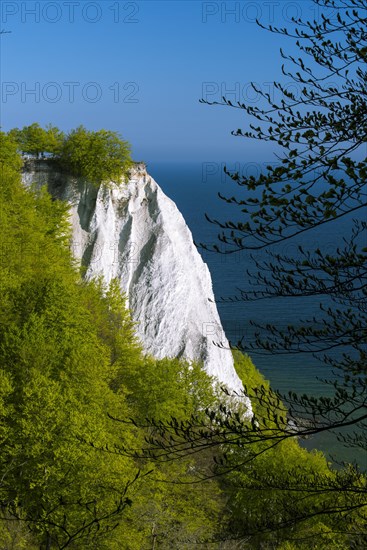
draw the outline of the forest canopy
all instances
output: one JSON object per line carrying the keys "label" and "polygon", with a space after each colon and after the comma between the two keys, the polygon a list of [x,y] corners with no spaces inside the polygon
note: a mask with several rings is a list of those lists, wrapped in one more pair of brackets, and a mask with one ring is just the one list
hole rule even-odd
{"label": "forest canopy", "polygon": [[[343,526],[336,527],[335,520],[326,513],[331,504],[343,507],[350,497],[329,489],[348,484],[349,470],[334,471],[321,452],[302,450],[295,436],[263,452],[264,444],[259,442],[251,449],[241,444],[241,433],[217,446],[218,438],[227,436],[220,424],[226,411],[226,395],[202,369],[202,365],[177,359],[157,359],[145,354],[135,334],[135,327],[117,280],[107,286],[100,280],[84,281],[69,251],[70,230],[67,204],[52,198],[44,188],[26,188],[21,181],[22,156],[15,133],[0,132],[0,230],[2,237],[0,271],[0,549],[60,549],[139,550],[206,547],[221,550],[230,549],[277,548],[285,550],[317,548],[340,549],[358,548],[364,517],[358,492],[353,495],[356,510],[347,509]],[[175,453],[175,434],[192,426],[194,420],[199,430],[198,444],[207,432],[214,438],[212,446],[203,445],[202,452]],[[245,387],[257,388],[272,399],[269,386],[246,355],[235,354],[235,365]],[[243,418],[241,406],[232,401],[227,427],[256,428],[253,421]],[[161,435],[166,425],[172,433],[167,454]],[[253,408],[259,420],[265,411],[254,399]],[[361,475],[359,481],[362,497],[367,480]],[[158,454],[149,451],[157,441],[161,443]],[[290,475],[295,487],[283,487]]]}
{"label": "forest canopy", "polygon": [[[143,445],[145,430],[115,422],[111,417],[126,418],[160,414],[163,419],[177,414],[180,418],[195,412],[198,401],[208,404],[216,399],[211,380],[200,367],[177,360],[157,360],[144,354],[135,336],[135,329],[118,284],[114,281],[107,287],[99,280],[86,282],[82,278],[69,251],[68,205],[51,197],[44,188],[39,190],[23,187],[19,168],[23,165],[12,136],[1,133],[0,231],[2,236],[0,271],[1,296],[0,339],[0,548],[52,549],[97,547],[110,550],[151,548],[152,540],[159,539],[164,547],[173,547],[177,538],[212,536],[218,519],[219,490],[215,482],[204,492],[199,488],[188,493],[181,484],[173,489],[167,484],[158,483],[157,478],[176,476],[188,469],[192,461],[179,465],[156,468],[154,476],[152,463],[134,458],[134,451]],[[125,451],[113,452],[117,447],[123,447]]]}
{"label": "forest canopy", "polygon": [[20,153],[37,159],[46,158],[55,161],[62,170],[78,177],[83,177],[97,185],[112,181],[117,183],[125,179],[132,164],[130,148],[129,143],[121,138],[118,133],[107,130],[91,131],[81,126],[66,134],[50,124],[43,128],[36,122],[21,129],[13,128],[8,134],[15,142]]}

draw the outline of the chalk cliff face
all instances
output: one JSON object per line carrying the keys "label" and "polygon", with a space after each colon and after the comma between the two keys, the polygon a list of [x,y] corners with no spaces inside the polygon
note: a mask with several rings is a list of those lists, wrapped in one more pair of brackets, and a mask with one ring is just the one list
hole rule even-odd
{"label": "chalk cliff face", "polygon": [[205,370],[233,390],[240,391],[242,386],[234,368],[231,351],[215,346],[214,341],[228,345],[215,304],[209,301],[214,299],[210,273],[193,243],[192,235],[175,203],[166,196],[151,176],[147,173],[144,165],[137,165],[132,172],[128,183],[119,187],[113,184],[108,188],[102,187],[98,189],[86,181],[55,172],[45,160],[26,164],[23,177],[24,183],[47,184],[51,195],[69,201],[73,233],[72,240],[73,254],[85,265],[87,278],[102,275],[106,283],[117,277],[126,296],[134,319],[137,323],[137,332],[146,350],[157,358],[170,357],[181,357],[203,361]]}

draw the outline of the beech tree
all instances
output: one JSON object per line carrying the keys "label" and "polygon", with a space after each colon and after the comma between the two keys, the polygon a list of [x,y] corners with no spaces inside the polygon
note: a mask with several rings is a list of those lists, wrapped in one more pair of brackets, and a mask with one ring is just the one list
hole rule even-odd
{"label": "beech tree", "polygon": [[18,145],[16,140],[11,136],[0,130],[0,169],[2,170],[5,165],[9,166],[15,170],[20,170],[22,166],[22,160],[18,153]]}
{"label": "beech tree", "polygon": [[96,185],[112,181],[119,183],[126,177],[133,163],[131,157],[130,144],[124,140],[115,132],[106,130],[90,131],[81,125],[66,135],[58,128],[50,124],[43,128],[36,122],[21,129],[15,127],[1,138],[4,142],[6,136],[5,152],[0,154],[0,160],[6,154],[11,142],[15,143],[19,151],[24,154],[30,155],[37,159],[46,159],[56,162],[59,168],[68,173],[78,177],[84,177]]}
{"label": "beech tree", "polygon": [[59,153],[64,139],[64,135],[58,128],[51,125],[52,124],[47,125],[45,129],[41,127],[37,122],[32,124],[21,129],[15,128],[9,132],[9,136],[13,138],[18,144],[19,149],[23,153],[35,156],[37,158],[43,157],[47,153],[54,155]]}
{"label": "beech tree", "polygon": [[96,184],[105,183],[111,181],[120,182],[126,175],[132,164],[129,143],[125,141],[115,132],[104,130],[100,130],[95,132],[86,130],[82,125],[69,133],[64,141],[59,158],[64,169],[77,176],[81,176]]}
{"label": "beech tree", "polygon": [[160,414],[162,419],[175,415],[182,419],[215,399],[210,377],[199,366],[175,359],[154,359],[144,353],[135,333],[135,327],[117,279],[106,286],[101,279],[84,281],[70,252],[70,233],[68,205],[51,197],[44,188],[26,188],[21,182],[22,161],[14,139],[0,131],[0,288],[0,548],[29,549],[95,548],[109,550],[182,547],[187,539],[209,536],[216,530],[220,517],[222,498],[216,479],[204,490],[200,485],[188,492],[182,484],[172,485],[170,480],[190,473],[194,466],[193,460],[159,466],[138,458],[136,452],[150,432],[129,423],[117,423],[113,419],[144,418],[149,414]]}
{"label": "beech tree", "polygon": [[[98,282],[82,283],[70,257],[67,205],[53,200],[45,191],[33,192],[21,186],[19,170],[10,141],[8,160],[1,165],[0,208],[1,247],[0,278],[1,290],[0,343],[0,547],[28,547],[32,544],[13,546],[7,540],[11,524],[23,525],[24,537],[29,530],[41,548],[85,547],[91,539],[101,548],[114,548],[106,541],[126,513],[131,501],[131,485],[136,486],[138,468],[132,459],[114,456],[107,459],[81,441],[82,437],[109,444],[122,441],[122,434],[106,416],[106,409],[115,414],[128,414],[128,409],[117,381],[118,362],[128,355],[131,362],[139,360],[140,350],[132,336],[133,325],[122,298],[111,285],[107,293]],[[124,436],[130,445],[136,442],[137,434],[125,429]],[[119,323],[122,316],[124,320],[123,331]]]}
{"label": "beech tree", "polygon": [[[238,218],[233,220],[208,219],[220,229],[218,245],[203,247],[224,254],[247,250],[264,252],[262,260],[254,258],[254,269],[247,272],[252,289],[243,289],[235,299],[249,302],[266,299],[289,299],[314,296],[320,299],[320,307],[311,318],[301,318],[299,325],[283,328],[271,323],[254,323],[254,340],[232,343],[237,349],[253,354],[260,352],[272,355],[310,354],[333,371],[334,377],[325,381],[333,392],[330,397],[290,394],[283,395],[262,385],[244,388],[254,404],[254,415],[249,423],[225,405],[216,410],[208,409],[206,422],[194,417],[190,423],[171,422],[159,427],[148,451],[159,459],[176,458],[206,448],[217,448],[221,457],[215,468],[221,474],[228,472],[249,473],[250,464],[292,440],[332,431],[344,445],[367,452],[367,249],[366,245],[367,167],[366,145],[367,139],[367,0],[313,0],[323,10],[319,21],[294,20],[290,28],[267,27],[268,31],[295,40],[300,56],[281,54],[283,59],[282,74],[297,85],[297,94],[280,82],[273,83],[281,99],[277,101],[253,84],[253,88],[262,100],[262,105],[252,106],[227,100],[201,102],[236,108],[250,119],[249,128],[232,131],[233,135],[262,142],[273,142],[277,150],[277,166],[269,166],[258,178],[224,170],[240,188],[237,196],[219,195],[222,200],[238,208]],[[355,463],[335,474],[332,469],[310,476],[301,468],[282,467],[279,472],[251,469],[252,474],[242,481],[242,488],[284,495],[269,509],[264,503],[257,521],[245,521],[245,502],[237,510],[238,522],[234,528],[238,538],[269,532],[280,532],[316,517],[333,520],[326,526],[329,533],[349,533],[350,537],[341,547],[361,547],[367,542],[365,525],[367,500],[366,479]],[[332,250],[300,244],[300,238],[330,223],[338,236],[339,222],[348,219],[350,229],[345,231]],[[298,244],[297,254],[282,254],[281,245],[290,242]],[[322,537],[322,529],[310,532],[309,537]]]}

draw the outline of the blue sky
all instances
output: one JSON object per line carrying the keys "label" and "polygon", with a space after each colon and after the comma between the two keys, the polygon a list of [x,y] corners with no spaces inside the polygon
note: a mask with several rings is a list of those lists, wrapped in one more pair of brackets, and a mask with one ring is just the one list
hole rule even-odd
{"label": "blue sky", "polygon": [[258,99],[248,85],[253,80],[265,91],[273,91],[272,82],[279,77],[281,62],[279,51],[280,46],[294,53],[294,42],[260,29],[255,22],[257,16],[262,23],[286,26],[294,14],[306,18],[317,16],[310,1],[262,0],[221,2],[181,1],[127,1],[123,0],[85,1],[1,1],[1,28],[12,32],[1,36],[1,125],[5,130],[37,121],[43,125],[51,122],[66,131],[81,124],[91,129],[105,128],[117,131],[132,144],[134,159],[148,161],[271,161],[272,155],[266,145],[230,136],[231,129],[246,128],[248,122],[241,111],[223,107],[210,107],[199,103],[199,98],[218,99],[222,95],[256,104]]}

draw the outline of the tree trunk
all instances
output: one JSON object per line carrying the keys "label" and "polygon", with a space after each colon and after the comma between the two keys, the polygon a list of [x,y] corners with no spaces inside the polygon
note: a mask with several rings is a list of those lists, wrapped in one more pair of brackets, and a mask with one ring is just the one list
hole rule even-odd
{"label": "tree trunk", "polygon": [[46,543],[45,550],[51,550],[51,536],[48,532],[46,536]]}

